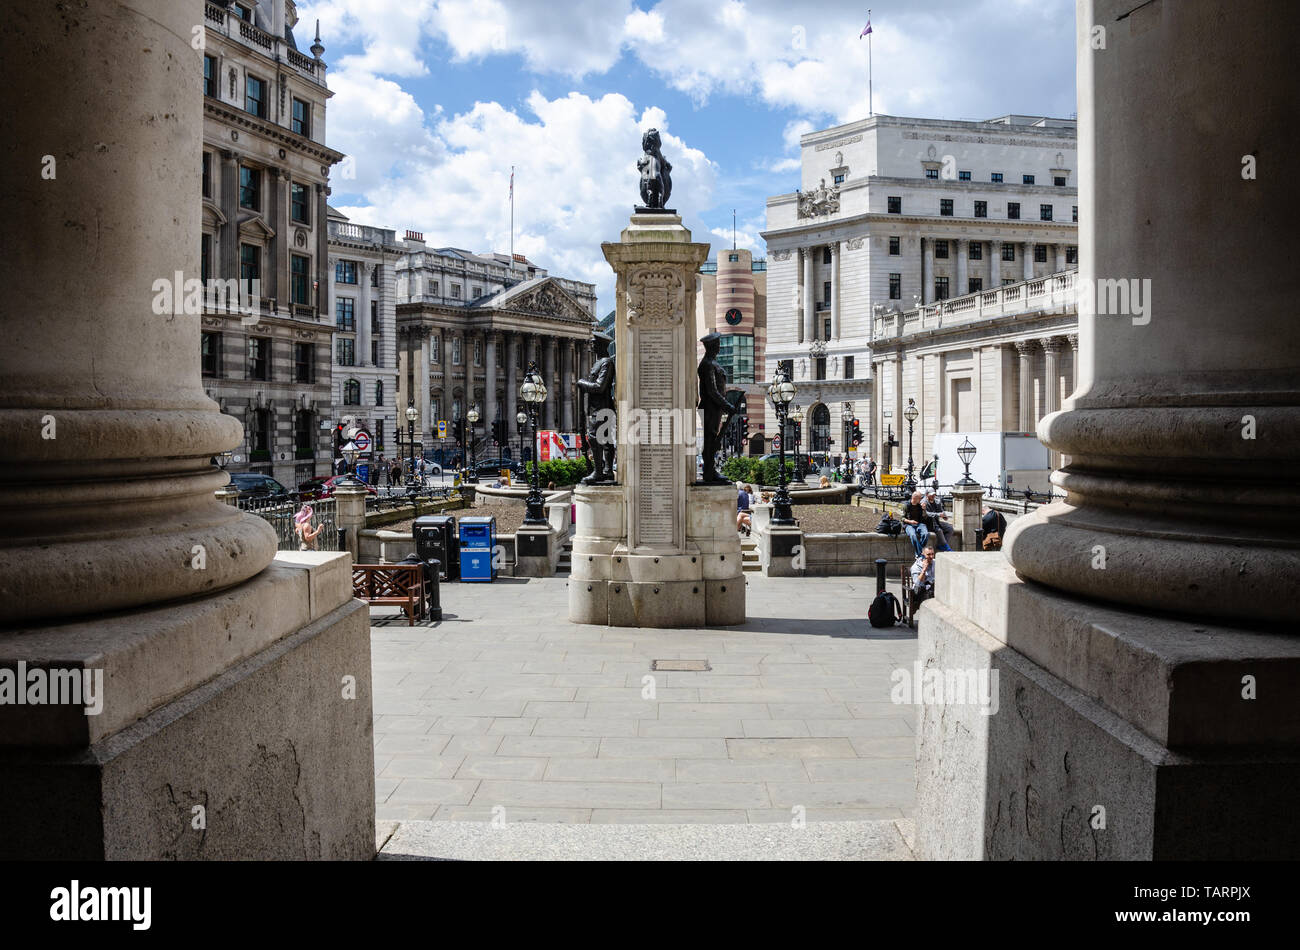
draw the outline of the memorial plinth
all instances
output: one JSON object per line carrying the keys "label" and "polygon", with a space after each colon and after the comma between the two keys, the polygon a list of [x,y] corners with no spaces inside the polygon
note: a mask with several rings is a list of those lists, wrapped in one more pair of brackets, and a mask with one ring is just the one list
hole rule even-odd
{"label": "memorial plinth", "polygon": [[708,255],[708,244],[693,243],[678,214],[636,213],[618,242],[601,245],[617,276],[615,332],[616,400],[618,414],[617,485],[582,486],[574,492],[577,519],[570,590],[570,621],[620,626],[693,627],[742,623],[745,619],[742,556],[734,521],[735,493],[729,486],[695,485],[695,414],[697,399],[694,275]]}

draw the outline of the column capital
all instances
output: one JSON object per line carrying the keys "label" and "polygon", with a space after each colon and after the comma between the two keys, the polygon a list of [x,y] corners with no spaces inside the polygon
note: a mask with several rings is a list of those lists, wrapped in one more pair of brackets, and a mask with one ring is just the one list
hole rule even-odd
{"label": "column capital", "polygon": [[1078,348],[1078,343],[1079,337],[1077,333],[1067,334],[1066,338],[1072,350],[1077,354]]}
{"label": "column capital", "polygon": [[1037,341],[1048,354],[1054,355],[1059,352],[1062,347],[1062,339],[1058,336],[1044,336]]}
{"label": "column capital", "polygon": [[1032,355],[1035,345],[1035,341],[1031,339],[1023,339],[1014,341],[1014,346],[1021,357],[1026,358]]}

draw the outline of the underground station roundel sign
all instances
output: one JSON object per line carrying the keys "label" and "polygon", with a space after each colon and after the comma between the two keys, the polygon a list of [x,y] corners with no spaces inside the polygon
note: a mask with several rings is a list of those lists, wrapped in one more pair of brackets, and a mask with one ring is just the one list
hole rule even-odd
{"label": "underground station roundel sign", "polygon": [[725,316],[726,322],[732,326],[737,326],[743,321],[743,315],[742,311],[736,308],[732,308],[726,311]]}

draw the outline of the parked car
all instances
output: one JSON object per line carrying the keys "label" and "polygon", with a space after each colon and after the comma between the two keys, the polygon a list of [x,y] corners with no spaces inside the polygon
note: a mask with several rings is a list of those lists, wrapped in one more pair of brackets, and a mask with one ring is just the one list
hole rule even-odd
{"label": "parked car", "polygon": [[479,477],[490,476],[496,477],[502,469],[509,469],[513,475],[518,475],[521,471],[521,466],[517,460],[506,458],[491,458],[476,461],[475,472]]}
{"label": "parked car", "polygon": [[324,487],[329,477],[321,476],[316,476],[299,482],[297,488],[299,496],[302,500],[312,500],[324,497]]}
{"label": "parked car", "polygon": [[239,491],[239,498],[266,498],[280,496],[290,496],[290,492],[286,487],[273,478],[259,473],[231,473],[230,478],[230,485]]}
{"label": "parked car", "polygon": [[[326,498],[331,497],[339,483],[349,476],[337,475],[328,478],[323,481],[321,489],[321,494],[317,497]],[[368,494],[378,495],[377,487],[368,484],[363,484]]]}

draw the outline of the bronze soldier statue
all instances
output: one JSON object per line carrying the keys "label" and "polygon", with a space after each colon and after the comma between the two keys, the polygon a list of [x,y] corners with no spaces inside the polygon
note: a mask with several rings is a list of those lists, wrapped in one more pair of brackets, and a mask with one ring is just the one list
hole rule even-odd
{"label": "bronze soldier statue", "polygon": [[637,212],[650,211],[667,211],[666,206],[671,194],[672,183],[670,174],[672,166],[662,155],[660,135],[657,129],[650,129],[643,134],[643,156],[637,161],[637,167],[640,172],[640,194],[645,206],[636,208]]}
{"label": "bronze soldier statue", "polygon": [[720,448],[722,431],[735,408],[727,401],[725,392],[727,384],[726,372],[717,361],[721,336],[716,332],[712,332],[701,338],[706,352],[698,367],[699,393],[699,406],[703,419],[703,475],[699,484],[729,484],[728,480],[720,476],[716,470],[716,455]]}
{"label": "bronze soldier statue", "polygon": [[596,360],[591,369],[590,377],[578,380],[576,384],[586,399],[586,437],[593,450],[593,472],[581,480],[583,484],[611,484],[615,481],[613,467],[616,448],[615,375],[615,360],[608,354],[612,337],[596,331],[593,336],[592,346]]}

